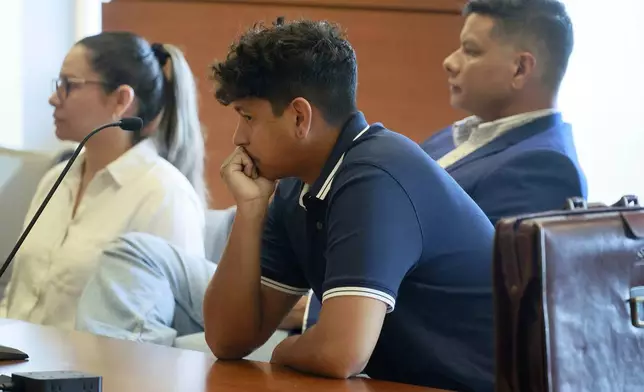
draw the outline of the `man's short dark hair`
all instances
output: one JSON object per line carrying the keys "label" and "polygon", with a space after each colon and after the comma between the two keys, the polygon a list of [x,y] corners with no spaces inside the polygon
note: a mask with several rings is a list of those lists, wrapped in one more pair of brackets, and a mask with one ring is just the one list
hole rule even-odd
{"label": "man's short dark hair", "polygon": [[354,50],[338,26],[329,22],[304,20],[285,22],[280,18],[270,28],[259,23],[243,34],[239,40],[232,45],[225,61],[212,64],[212,77],[216,85],[215,96],[221,104],[227,105],[236,100],[247,98],[257,98],[269,100],[275,115],[281,115],[288,104],[297,97],[303,97],[319,109],[327,122],[334,125],[341,125],[356,110],[357,64]]}
{"label": "man's short dark hair", "polygon": [[465,16],[472,14],[486,15],[493,18],[496,22],[494,32],[502,37],[512,39],[527,50],[533,51],[539,62],[544,62],[543,82],[554,90],[558,90],[567,68],[570,55],[574,44],[572,23],[563,3],[557,0],[470,0],[466,5],[463,12]]}

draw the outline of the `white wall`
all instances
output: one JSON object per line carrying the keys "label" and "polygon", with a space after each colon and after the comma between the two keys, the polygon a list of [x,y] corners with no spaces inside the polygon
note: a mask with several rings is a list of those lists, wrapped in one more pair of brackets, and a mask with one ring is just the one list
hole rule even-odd
{"label": "white wall", "polygon": [[641,20],[644,10],[644,0],[565,0],[575,29],[576,41],[568,72],[561,91],[559,104],[566,118],[572,122],[580,160],[589,180],[589,199],[613,204],[622,194],[637,194],[644,201],[644,175],[639,174],[644,162],[641,157],[644,146],[644,68],[644,24]]}
{"label": "white wall", "polygon": [[63,58],[74,42],[86,35],[100,33],[101,23],[101,0],[0,0],[0,38],[4,51],[0,78],[4,91],[0,98],[0,114],[5,124],[0,132],[0,146],[25,149],[50,150],[60,146],[53,132],[52,117],[52,110],[47,102],[52,90],[52,80],[58,75]]}
{"label": "white wall", "polygon": [[21,89],[22,89],[22,148],[29,149],[48,149],[57,145],[57,140],[53,132],[52,119],[52,110],[47,101],[52,91],[52,80],[58,75],[62,61],[67,52],[74,41],[74,33],[75,5],[74,0],[20,0],[24,8],[21,30],[22,48],[21,66],[23,70]]}
{"label": "white wall", "polygon": [[0,84],[6,92],[0,95],[0,116],[3,120],[3,125],[0,131],[0,145],[10,146],[12,147],[22,145],[22,88],[22,74],[21,61],[23,45],[20,39],[23,15],[23,7],[19,1],[3,1],[0,5],[0,39],[2,43],[4,58],[0,63]]}

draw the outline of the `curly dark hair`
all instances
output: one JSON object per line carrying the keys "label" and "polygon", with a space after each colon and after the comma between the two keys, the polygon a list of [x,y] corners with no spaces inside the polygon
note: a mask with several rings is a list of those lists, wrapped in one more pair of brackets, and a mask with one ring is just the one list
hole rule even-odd
{"label": "curly dark hair", "polygon": [[495,28],[494,32],[502,37],[514,39],[526,49],[534,52],[545,65],[543,77],[543,82],[554,90],[558,89],[564,77],[573,48],[574,43],[572,22],[563,3],[558,0],[471,0],[465,5],[463,14],[467,16],[474,13],[491,17],[495,20]]}
{"label": "curly dark hair", "polygon": [[260,23],[255,25],[241,36],[238,41],[232,44],[225,61],[214,63],[211,67],[213,80],[216,86],[215,96],[222,105],[227,105],[236,100],[247,98],[265,99],[271,103],[273,113],[277,116],[281,115],[288,104],[294,99],[300,97],[304,98],[320,110],[327,123],[340,126],[356,109],[357,65],[355,51],[338,25],[325,21],[298,20],[285,23],[281,17],[271,26],[266,26]]}

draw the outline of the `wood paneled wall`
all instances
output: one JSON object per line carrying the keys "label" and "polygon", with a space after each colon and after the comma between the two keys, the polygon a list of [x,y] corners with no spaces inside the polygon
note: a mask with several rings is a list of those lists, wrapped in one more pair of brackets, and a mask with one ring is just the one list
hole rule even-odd
{"label": "wood paneled wall", "polygon": [[345,28],[356,51],[359,65],[358,104],[370,122],[382,122],[388,127],[420,142],[437,130],[463,116],[449,106],[446,77],[442,68],[442,60],[457,47],[461,25],[460,8],[462,1],[456,0],[247,0],[228,1],[113,0],[103,6],[103,30],[127,30],[136,32],[152,42],[174,43],[183,49],[196,77],[200,92],[200,114],[207,129],[208,181],[213,198],[213,207],[222,208],[232,204],[232,199],[219,178],[218,171],[221,162],[232,150],[232,136],[237,123],[237,116],[231,108],[221,107],[213,97],[208,67],[215,59],[224,57],[231,42],[242,32],[256,21],[272,22],[276,17],[322,19],[338,22]]}

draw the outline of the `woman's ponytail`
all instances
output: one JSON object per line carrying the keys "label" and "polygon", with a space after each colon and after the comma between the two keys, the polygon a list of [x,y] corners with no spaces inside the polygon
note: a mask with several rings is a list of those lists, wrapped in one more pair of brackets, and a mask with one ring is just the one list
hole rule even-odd
{"label": "woman's ponytail", "polygon": [[198,113],[197,90],[193,74],[181,50],[171,44],[154,44],[153,48],[166,76],[165,103],[158,129],[153,135],[160,155],[172,164],[182,173],[186,176],[202,200],[206,209],[208,204],[208,195],[204,178],[205,151],[204,142],[204,136]]}

